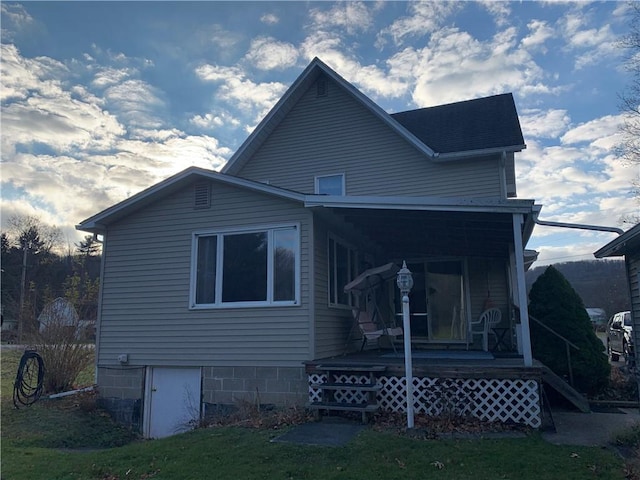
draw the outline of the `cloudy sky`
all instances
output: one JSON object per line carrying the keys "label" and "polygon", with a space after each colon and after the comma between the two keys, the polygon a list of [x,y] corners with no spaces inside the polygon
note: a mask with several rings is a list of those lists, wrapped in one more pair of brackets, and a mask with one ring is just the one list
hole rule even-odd
{"label": "cloudy sky", "polygon": [[[615,42],[628,31],[629,17],[627,3],[503,2],[194,2],[37,2],[1,3],[1,86],[2,222],[13,214],[35,215],[62,228],[70,244],[83,237],[73,226],[93,214],[189,166],[219,170],[315,55],[390,113],[513,91],[528,149],[517,156],[518,198],[533,198],[543,205],[542,220],[628,227],[618,219],[639,212],[631,193],[631,182],[639,168],[625,165],[613,153],[620,121],[618,96],[629,82],[629,74],[623,69],[624,53]],[[528,246],[540,251],[540,264],[593,258],[591,253],[616,236],[612,234],[538,227]]]}

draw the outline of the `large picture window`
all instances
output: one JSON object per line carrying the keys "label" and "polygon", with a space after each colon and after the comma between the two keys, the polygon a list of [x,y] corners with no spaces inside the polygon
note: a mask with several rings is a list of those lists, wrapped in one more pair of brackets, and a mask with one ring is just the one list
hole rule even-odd
{"label": "large picture window", "polygon": [[297,279],[299,251],[298,228],[294,226],[272,228],[246,231],[198,233],[194,235],[194,273],[192,283],[192,306],[245,306],[276,304],[298,304],[298,283]]}
{"label": "large picture window", "polygon": [[329,305],[353,306],[353,300],[352,295],[344,292],[344,286],[356,277],[358,273],[357,268],[358,261],[356,251],[333,237],[329,237],[329,249],[328,253],[329,265]]}

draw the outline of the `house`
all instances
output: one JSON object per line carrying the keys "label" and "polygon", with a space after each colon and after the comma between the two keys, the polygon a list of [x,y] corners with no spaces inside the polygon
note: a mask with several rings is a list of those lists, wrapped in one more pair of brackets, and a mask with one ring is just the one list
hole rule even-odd
{"label": "house", "polygon": [[[624,256],[628,286],[631,302],[631,312],[633,320],[633,335],[634,345],[640,345],[638,342],[640,331],[640,223],[633,227],[602,247],[593,254],[596,258],[619,257]],[[635,349],[636,361],[636,365],[638,360],[638,348]]]}
{"label": "house", "polygon": [[78,328],[79,318],[78,314],[72,303],[62,297],[58,297],[46,305],[45,306],[37,319],[39,326],[39,331],[44,332],[49,326],[62,327],[68,327],[74,329]]}
{"label": "house", "polygon": [[[162,436],[188,427],[196,418],[241,401],[280,405],[313,403],[321,397],[326,379],[339,375],[344,383],[373,377],[379,408],[401,410],[402,373],[397,358],[361,358],[378,353],[376,346],[359,353],[361,341],[353,330],[353,308],[367,308],[375,299],[390,324],[396,320],[401,300],[392,280],[359,299],[343,287],[368,268],[406,261],[416,283],[410,293],[417,410],[429,413],[444,395],[473,395],[464,400],[478,417],[540,425],[540,374],[531,356],[527,308],[524,273],[531,258],[524,253],[540,208],[533,200],[516,199],[515,156],[525,145],[511,93],[390,115],[320,60],[313,60],[220,172],[191,167],[81,222],[77,228],[104,237],[97,343],[97,381],[102,401],[124,421],[137,424],[148,437]],[[470,335],[469,326],[489,305],[501,309],[501,325],[491,333],[491,352],[483,352],[483,337]],[[339,402],[358,403],[370,394],[343,388],[336,392]],[[429,360],[438,351],[451,357],[445,366]]]}

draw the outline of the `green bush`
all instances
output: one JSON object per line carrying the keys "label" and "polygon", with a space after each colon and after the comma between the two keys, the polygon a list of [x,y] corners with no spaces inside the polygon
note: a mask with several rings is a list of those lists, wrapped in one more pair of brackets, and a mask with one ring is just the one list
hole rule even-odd
{"label": "green bush", "polygon": [[[574,386],[579,391],[589,394],[597,393],[607,386],[610,374],[610,366],[604,352],[604,345],[596,336],[581,298],[561,273],[550,265],[532,286],[529,296],[530,301],[529,308],[530,315],[577,346],[579,350],[570,347]],[[559,375],[569,379],[569,371],[565,344],[563,340],[554,335],[535,321],[531,321],[531,336],[533,356]]]}

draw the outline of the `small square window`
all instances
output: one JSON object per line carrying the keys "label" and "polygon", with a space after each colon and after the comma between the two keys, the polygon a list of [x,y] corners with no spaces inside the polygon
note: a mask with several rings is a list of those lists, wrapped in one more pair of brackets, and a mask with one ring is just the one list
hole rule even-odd
{"label": "small square window", "polygon": [[345,194],[345,178],[344,174],[338,174],[336,175],[318,176],[315,180],[315,190],[317,194],[344,196]]}

